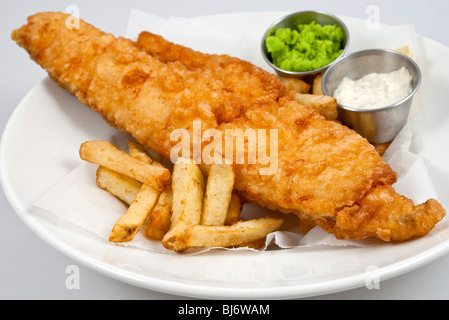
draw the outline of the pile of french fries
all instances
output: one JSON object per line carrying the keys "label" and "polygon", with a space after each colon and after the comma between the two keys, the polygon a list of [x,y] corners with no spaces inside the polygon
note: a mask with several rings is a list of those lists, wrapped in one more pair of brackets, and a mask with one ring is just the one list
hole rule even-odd
{"label": "pile of french fries", "polygon": [[130,242],[144,226],[145,238],[160,241],[165,248],[178,252],[182,252],[190,248],[205,247],[237,247],[241,246],[259,248],[263,246],[267,235],[279,229],[284,220],[268,217],[249,220],[241,220],[242,200],[234,191],[235,172],[232,165],[224,164],[211,164],[206,180],[197,164],[189,159],[180,159],[174,165],[172,173],[160,163],[153,160],[143,146],[133,141],[128,141],[129,153],[120,150],[107,141],[89,141],[82,144],[79,151],[81,159],[98,165],[96,176],[97,185],[127,204],[127,209],[113,227],[109,237],[110,242]]}

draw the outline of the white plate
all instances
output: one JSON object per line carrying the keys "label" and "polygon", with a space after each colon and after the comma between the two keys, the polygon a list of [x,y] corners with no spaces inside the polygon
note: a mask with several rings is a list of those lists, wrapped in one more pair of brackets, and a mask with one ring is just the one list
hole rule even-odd
{"label": "white plate", "polygon": [[[9,201],[21,219],[41,238],[71,258],[113,278],[141,287],[172,294],[203,298],[275,298],[279,299],[315,296],[364,286],[376,280],[385,280],[412,270],[430,262],[449,251],[449,236],[447,232],[392,246],[382,246],[373,248],[335,247],[306,248],[263,252],[242,252],[216,251],[194,256],[171,254],[160,254],[111,244],[101,239],[93,240],[82,231],[52,218],[31,205],[52,186],[80,164],[78,152],[80,143],[92,139],[110,139],[118,132],[107,126],[100,116],[81,104],[71,95],[52,82],[49,78],[45,78],[32,89],[17,107],[6,127],[1,141],[0,158],[2,185]],[[429,39],[420,38],[425,48],[429,63],[425,69],[423,94],[427,110],[427,121],[424,132],[414,140],[413,150],[425,158],[442,203],[447,209],[449,202],[449,195],[443,183],[449,180],[449,153],[445,139],[449,133],[449,110],[446,106],[446,92],[443,88],[449,84],[449,69],[446,58],[449,54],[449,49]],[[196,18],[202,23],[227,32],[238,32],[242,27],[247,32],[263,33],[263,29],[284,13],[275,12],[231,14]]]}

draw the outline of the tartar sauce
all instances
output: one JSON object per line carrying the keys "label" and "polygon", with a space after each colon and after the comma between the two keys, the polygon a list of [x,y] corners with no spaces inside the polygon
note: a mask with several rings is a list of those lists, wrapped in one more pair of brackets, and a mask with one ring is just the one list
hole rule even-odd
{"label": "tartar sauce", "polygon": [[368,109],[382,108],[400,101],[408,96],[412,91],[412,77],[406,67],[390,73],[371,73],[357,80],[353,80],[347,77],[343,79],[335,91],[334,96],[340,104],[351,108]]}

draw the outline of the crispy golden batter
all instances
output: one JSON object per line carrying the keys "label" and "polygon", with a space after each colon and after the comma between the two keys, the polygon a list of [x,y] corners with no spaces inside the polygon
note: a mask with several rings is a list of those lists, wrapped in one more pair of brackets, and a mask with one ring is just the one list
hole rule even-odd
{"label": "crispy golden batter", "polygon": [[273,75],[250,63],[229,55],[207,54],[170,42],[158,35],[145,31],[140,33],[136,45],[138,48],[164,63],[179,62],[190,70],[207,74],[222,82],[224,87],[238,97],[243,97],[246,103],[252,103],[268,95],[272,100],[277,98],[286,91],[284,86],[277,76]]}
{"label": "crispy golden batter", "polygon": [[428,229],[433,228],[434,219],[430,217],[439,217],[442,213],[441,207],[437,201],[433,199],[428,200],[425,204],[415,206],[411,200],[397,194],[391,186],[377,186],[368,192],[368,194],[356,205],[342,209],[337,216],[336,223],[333,221],[317,221],[319,225],[329,232],[335,233],[337,237],[351,239],[360,239],[368,237],[376,237],[383,240],[403,241],[409,239],[412,233],[415,237],[422,236],[428,233]]}
{"label": "crispy golden batter", "polygon": [[[304,94],[309,92],[311,86],[307,83],[299,79],[287,78],[280,78],[246,61],[227,55],[209,54],[203,53],[181,45],[170,42],[160,36],[143,30],[139,35],[136,45],[139,48],[164,63],[179,62],[185,66],[190,70],[208,74],[222,83],[224,88],[235,95],[241,98],[247,103],[260,102],[262,98],[268,95],[272,99],[276,99],[286,91],[294,91],[298,94]],[[334,98],[328,97],[321,97],[315,100],[313,99],[297,99],[297,101],[320,112],[327,120],[334,120],[337,118],[337,103],[322,102],[316,100],[335,100]]]}
{"label": "crispy golden batter", "polygon": [[[348,128],[323,118],[318,112],[297,103],[291,94],[285,94],[266,73],[260,71],[260,86],[258,90],[247,91],[245,83],[241,85],[238,94],[230,90],[216,74],[209,72],[198,72],[175,60],[165,63],[138,49],[133,42],[107,34],[82,21],[79,29],[68,29],[65,24],[68,14],[47,12],[29,17],[28,24],[13,32],[12,38],[27,51],[34,60],[43,67],[56,82],[74,94],[86,105],[103,115],[107,122],[132,135],[142,144],[168,158],[174,142],[170,142],[170,133],[175,129],[184,128],[191,132],[193,120],[201,120],[201,131],[214,128],[222,132],[226,129],[278,129],[278,170],[272,175],[260,175],[261,164],[235,164],[235,187],[245,199],[269,208],[297,214],[301,217],[312,220],[339,238],[359,239],[373,237],[388,241],[401,241],[426,234],[444,217],[445,211],[437,201],[431,200],[418,206],[395,192],[391,186],[396,180],[396,175],[366,140]],[[244,74],[235,81],[246,82]],[[208,167],[203,162],[202,167],[207,173]]]}

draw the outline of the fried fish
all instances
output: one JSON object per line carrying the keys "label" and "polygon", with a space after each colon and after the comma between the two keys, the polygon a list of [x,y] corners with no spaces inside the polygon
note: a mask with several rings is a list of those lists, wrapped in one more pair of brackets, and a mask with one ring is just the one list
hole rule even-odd
{"label": "fried fish", "polygon": [[310,85],[306,82],[300,79],[294,78],[280,78],[263,70],[249,62],[224,54],[206,54],[178,44],[168,41],[161,36],[147,31],[144,31],[139,34],[136,44],[137,47],[164,63],[179,62],[185,66],[190,70],[209,74],[220,81],[226,88],[236,96],[242,97],[245,102],[250,103],[259,100],[261,96],[271,95],[274,100],[281,95],[285,94],[286,90],[296,92],[295,98],[301,103],[318,111],[328,120],[336,120],[338,115],[337,108],[337,104],[334,98],[322,95],[318,96],[307,94],[310,90]]}
{"label": "fried fish", "polygon": [[[327,120],[316,111],[298,103],[271,74],[252,66],[253,78],[260,80],[245,83],[245,74],[236,75],[235,81],[242,82],[238,93],[232,92],[222,78],[213,73],[194,70],[176,59],[164,62],[139,49],[135,42],[105,33],[81,20],[78,28],[67,28],[66,21],[70,16],[63,13],[45,12],[29,16],[27,24],[12,32],[12,38],[29,53],[31,58],[46,70],[51,78],[78,98],[81,102],[102,115],[109,124],[131,135],[142,144],[168,158],[176,141],[171,141],[170,134],[180,128],[192,133],[194,120],[200,122],[202,135],[206,130],[215,129],[226,137],[225,130],[275,129],[277,134],[277,169],[271,174],[260,174],[265,165],[258,163],[235,164],[235,188],[246,200],[274,210],[296,214],[301,218],[311,220],[340,239],[378,238],[384,241],[402,241],[425,235],[445,216],[445,210],[434,198],[418,205],[395,191],[392,186],[396,180],[396,174],[365,139],[345,126]],[[201,168],[207,173],[209,165],[201,162]],[[202,141],[203,151],[208,141]]]}

